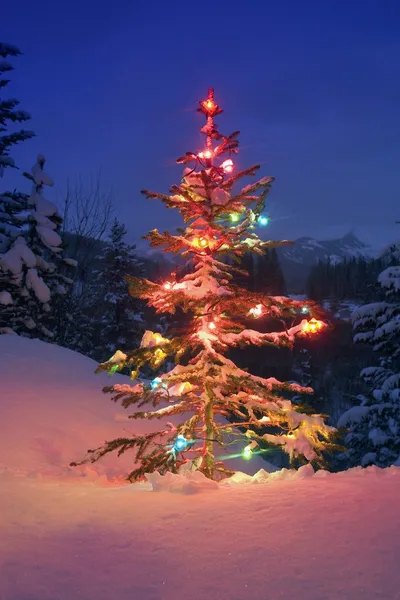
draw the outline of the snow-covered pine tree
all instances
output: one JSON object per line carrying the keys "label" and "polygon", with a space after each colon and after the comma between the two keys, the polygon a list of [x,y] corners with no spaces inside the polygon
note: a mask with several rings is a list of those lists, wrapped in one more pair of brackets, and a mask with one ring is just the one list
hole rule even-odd
{"label": "snow-covered pine tree", "polygon": [[[34,136],[33,132],[24,130],[8,131],[15,124],[30,120],[30,115],[24,111],[18,109],[18,100],[11,98],[4,98],[0,95],[0,178],[3,177],[6,168],[16,168],[15,162],[10,153],[11,148],[15,145]],[[13,243],[21,233],[25,220],[25,211],[27,207],[27,198],[25,194],[7,191],[0,194],[0,254],[8,251]],[[20,52],[16,47],[0,42],[0,92],[10,83],[6,75],[14,69],[7,58],[19,56]],[[0,269],[0,313],[9,312],[13,301],[11,294],[14,288],[9,275]],[[4,320],[0,315],[0,329],[5,327],[10,330],[11,326],[4,324]],[[12,310],[15,315],[18,311],[15,306]]]}
{"label": "snow-covered pine tree", "polygon": [[30,173],[23,173],[33,184],[32,194],[26,197],[26,209],[21,217],[24,227],[5,253],[0,254],[0,279],[6,288],[0,312],[0,330],[10,330],[27,336],[53,338],[54,314],[51,309],[58,296],[66,294],[73,281],[62,272],[65,268],[74,266],[70,260],[63,257],[62,241],[59,232],[62,220],[55,205],[43,197],[43,186],[53,186],[53,180],[42,171],[46,160],[40,154]]}
{"label": "snow-covered pine tree", "polygon": [[99,268],[94,274],[94,280],[90,288],[90,301],[85,311],[91,317],[89,326],[92,331],[92,346],[89,351],[91,356],[101,361],[108,357],[118,349],[125,351],[132,344],[132,340],[138,342],[143,332],[143,323],[141,303],[129,296],[125,276],[138,276],[141,272],[141,266],[136,254],[134,245],[129,245],[125,240],[127,231],[124,225],[115,219],[111,227],[109,237],[101,252],[96,258]]}
{"label": "snow-covered pine tree", "polygon": [[[9,125],[12,124],[25,122],[31,118],[27,112],[18,109],[19,101],[14,98],[7,98],[9,99],[0,98],[0,177],[2,177],[6,167],[15,167],[15,163],[10,153],[10,149],[16,144],[24,141],[34,136],[34,132],[21,129],[13,132],[8,132]],[[7,86],[9,82],[5,75],[13,70],[13,67],[7,59],[7,57],[17,57],[22,53],[14,46],[0,42],[0,90]]]}
{"label": "snow-covered pine tree", "polygon": [[[265,177],[234,192],[234,185],[243,177],[256,175],[259,165],[234,173],[234,164],[230,157],[238,152],[238,131],[226,137],[218,132],[214,117],[222,112],[210,88],[207,99],[201,102],[199,111],[207,120],[201,131],[206,137],[206,146],[200,153],[188,152],[177,161],[186,166],[181,184],[172,186],[170,195],[144,191],[147,199],[160,199],[169,208],[179,209],[186,226],[175,235],[155,229],[147,235],[151,245],[184,256],[194,268],[180,279],[172,276],[161,284],[138,278],[129,278],[131,295],[144,299],[159,313],[174,313],[179,307],[191,316],[190,327],[170,340],[152,331],[145,331],[139,348],[125,353],[117,351],[111,359],[99,367],[111,373],[128,369],[135,380],[146,364],[157,370],[173,356],[178,365],[154,379],[150,385],[145,381],[129,384],[116,384],[105,389],[126,408],[139,407],[130,417],[134,419],[167,419],[168,423],[148,434],[130,435],[106,443],[89,453],[84,462],[94,462],[113,450],[123,453],[133,448],[136,466],[128,477],[133,481],[155,471],[163,474],[169,471],[177,472],[182,463],[214,480],[233,473],[217,455],[219,448],[225,449],[233,439],[243,440],[243,457],[248,458],[259,449],[259,443],[279,446],[291,456],[317,462],[330,442],[333,429],[325,424],[321,415],[306,413],[285,398],[285,394],[312,393],[311,389],[269,378],[257,377],[238,367],[226,355],[230,348],[269,345],[279,347],[291,347],[297,336],[314,334],[324,326],[323,321],[301,319],[300,312],[306,303],[312,315],[319,316],[318,308],[312,303],[298,302],[285,297],[265,296],[234,284],[232,279],[238,268],[223,261],[225,257],[239,259],[249,251],[262,255],[265,249],[290,244],[286,241],[262,241],[254,231],[255,225],[268,222],[262,212],[273,178]],[[246,326],[250,318],[271,318],[284,324],[281,330],[262,333]],[[261,430],[266,424],[272,427],[267,434]],[[226,421],[233,416],[233,422]]]}
{"label": "snow-covered pine tree", "polygon": [[346,455],[351,466],[357,465],[366,466],[373,464],[383,467],[389,466],[400,458],[400,265],[400,243],[391,247],[386,257],[390,263],[377,279],[386,298],[382,301],[365,305],[356,309],[352,315],[354,338],[355,343],[371,344],[377,354],[378,364],[361,370],[361,377],[371,389],[371,394],[359,396],[361,404],[350,409],[341,416],[338,425],[350,428],[344,443],[350,448]]}

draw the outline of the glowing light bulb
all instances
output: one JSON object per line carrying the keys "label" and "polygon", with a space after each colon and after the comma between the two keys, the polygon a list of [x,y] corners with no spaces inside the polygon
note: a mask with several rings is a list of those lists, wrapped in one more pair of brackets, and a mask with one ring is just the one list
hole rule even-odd
{"label": "glowing light bulb", "polygon": [[210,322],[208,325],[209,329],[214,330],[216,329],[216,324],[214,322]]}
{"label": "glowing light bulb", "polygon": [[238,222],[240,218],[240,217],[239,213],[232,213],[231,212],[230,217],[231,222]]}
{"label": "glowing light bulb", "polygon": [[165,359],[167,355],[166,354],[161,348],[157,348],[154,353],[154,365],[157,366]]}
{"label": "glowing light bulb", "polygon": [[163,289],[170,290],[172,287],[172,283],[170,282],[166,282],[163,287],[165,288]]}
{"label": "glowing light bulb", "polygon": [[174,448],[176,452],[180,452],[184,451],[187,447],[189,443],[187,439],[182,435],[178,435],[174,443]]}
{"label": "glowing light bulb", "polygon": [[250,460],[252,457],[252,453],[251,444],[250,444],[243,449],[242,454],[242,458],[245,460]]}
{"label": "glowing light bulb", "polygon": [[159,344],[162,340],[163,339],[161,334],[159,333],[154,333],[154,340],[156,344]]}
{"label": "glowing light bulb", "polygon": [[226,159],[221,165],[222,169],[226,172],[224,173],[230,173],[233,171],[234,167],[233,161],[230,159]]}
{"label": "glowing light bulb", "polygon": [[301,313],[304,314],[310,313],[309,312],[309,310],[307,306],[303,306],[301,309]]}
{"label": "glowing light bulb", "polygon": [[248,314],[252,315],[255,318],[257,318],[262,315],[263,309],[263,308],[262,304],[259,304],[254,307],[255,308],[250,309]]}
{"label": "glowing light bulb", "polygon": [[206,101],[206,107],[209,109],[213,109],[215,105],[214,106],[214,102],[210,99]]}
{"label": "glowing light bulb", "polygon": [[162,379],[160,377],[156,377],[151,383],[151,389],[153,390],[157,388],[162,382]]}
{"label": "glowing light bulb", "polygon": [[302,326],[302,332],[306,334],[311,332],[311,334],[316,333],[320,330],[325,326],[325,323],[314,318],[313,318],[309,321],[304,321],[303,325]]}
{"label": "glowing light bulb", "polygon": [[199,241],[199,245],[204,248],[205,247],[208,245],[208,242],[206,238],[200,238]]}
{"label": "glowing light bulb", "polygon": [[260,215],[257,220],[257,223],[262,226],[264,226],[268,225],[269,221],[269,217],[268,217],[264,215]]}

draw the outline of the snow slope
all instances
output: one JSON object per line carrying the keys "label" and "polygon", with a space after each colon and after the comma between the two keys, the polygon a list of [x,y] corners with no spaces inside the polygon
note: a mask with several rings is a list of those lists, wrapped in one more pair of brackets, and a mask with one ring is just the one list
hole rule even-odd
{"label": "snow slope", "polygon": [[0,335],[0,600],[177,600],[244,600],[396,600],[399,596],[400,517],[395,499],[400,493],[400,468],[355,470],[331,476],[321,472],[311,477],[307,467],[293,476],[284,471],[252,478],[239,477],[237,485],[203,486],[178,477],[174,482],[176,494],[168,492],[171,483],[160,478],[154,482],[157,493],[142,485],[121,486],[117,481],[123,470],[123,460],[112,458],[82,478],[65,465],[89,446],[119,433],[128,424],[118,419],[122,411],[99,391],[107,376],[92,376],[94,362],[77,354],[38,341]]}
{"label": "snow slope", "polygon": [[[6,425],[0,437],[0,470],[5,469],[23,475],[68,479],[86,478],[99,479],[105,484],[116,479],[121,480],[132,468],[132,452],[119,458],[114,454],[91,466],[72,470],[68,466],[71,461],[83,458],[87,449],[96,447],[105,441],[126,435],[130,432],[141,433],[159,429],[163,421],[128,421],[128,412],[119,405],[112,402],[109,395],[103,394],[102,388],[111,383],[131,383],[127,377],[115,375],[110,379],[107,374],[94,375],[97,364],[92,360],[76,352],[37,340],[11,335],[0,335],[0,423]],[[239,467],[252,475],[267,464],[262,458],[256,456],[253,460],[231,459],[229,465],[236,471]],[[229,452],[235,455],[235,445],[231,445]]]}

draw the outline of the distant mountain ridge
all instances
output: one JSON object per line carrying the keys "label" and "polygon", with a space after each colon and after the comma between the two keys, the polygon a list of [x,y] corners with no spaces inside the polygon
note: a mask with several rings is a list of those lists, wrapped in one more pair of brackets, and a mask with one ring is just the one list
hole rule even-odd
{"label": "distant mountain ridge", "polygon": [[[287,285],[288,293],[304,293],[305,285],[312,267],[319,261],[325,261],[338,262],[355,257],[372,258],[376,257],[377,252],[357,237],[354,232],[350,232],[338,239],[320,240],[305,236],[294,240],[295,245],[277,248],[277,252]],[[166,254],[159,248],[153,249],[146,243],[140,242],[137,247],[137,254],[143,258],[158,264],[161,270],[166,272],[180,262],[179,258]]]}
{"label": "distant mountain ridge", "polygon": [[294,246],[285,246],[277,249],[278,255],[285,278],[287,287],[290,293],[303,293],[306,282],[312,267],[319,261],[330,261],[334,263],[340,262],[346,259],[362,257],[371,259],[377,256],[377,252],[358,238],[352,231],[340,238],[327,240],[317,240],[311,237],[302,237],[297,239]]}

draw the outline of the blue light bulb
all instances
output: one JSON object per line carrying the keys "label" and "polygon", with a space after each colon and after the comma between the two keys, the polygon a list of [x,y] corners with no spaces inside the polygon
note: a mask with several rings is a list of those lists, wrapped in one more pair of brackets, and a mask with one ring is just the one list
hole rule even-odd
{"label": "blue light bulb", "polygon": [[258,224],[262,226],[264,226],[268,225],[269,221],[269,217],[264,215],[260,215],[257,220]]}
{"label": "blue light bulb", "polygon": [[183,435],[178,435],[174,443],[174,447],[175,451],[180,452],[181,452],[186,449],[188,445],[188,441],[186,439]]}
{"label": "blue light bulb", "polygon": [[162,382],[162,379],[160,377],[156,377],[151,383],[151,389],[153,390],[157,388]]}

